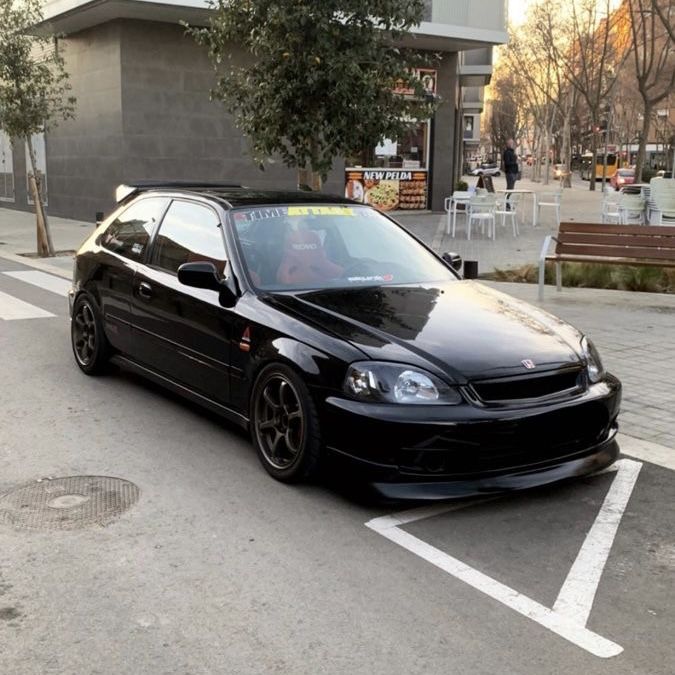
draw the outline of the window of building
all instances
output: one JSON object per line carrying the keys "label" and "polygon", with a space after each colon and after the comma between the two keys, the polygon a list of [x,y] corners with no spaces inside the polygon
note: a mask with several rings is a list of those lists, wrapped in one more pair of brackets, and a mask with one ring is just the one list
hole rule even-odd
{"label": "window of building", "polygon": [[224,275],[226,256],[219,219],[215,212],[206,206],[184,201],[173,201],[164,218],[154,244],[153,264],[165,270],[176,273],[182,263],[204,261],[214,263],[219,274]]}
{"label": "window of building", "polygon": [[147,198],[136,202],[118,216],[109,226],[102,235],[100,242],[104,248],[134,260],[141,261],[144,257],[149,239],[168,202],[166,198]]}

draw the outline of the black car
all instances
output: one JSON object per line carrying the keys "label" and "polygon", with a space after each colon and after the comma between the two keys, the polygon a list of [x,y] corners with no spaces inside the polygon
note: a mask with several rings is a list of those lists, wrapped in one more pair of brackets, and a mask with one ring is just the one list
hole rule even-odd
{"label": "black car", "polygon": [[453,256],[439,257],[390,218],[371,207],[318,193],[257,191],[232,185],[143,184],[123,189],[118,208],[92,234],[77,253],[70,299],[73,349],[78,366],[87,374],[99,373],[109,360],[154,380],[249,429],[263,466],[275,479],[292,482],[316,476],[322,469],[340,468],[351,479],[364,479],[391,497],[440,498],[528,487],[599,470],[614,462],[621,383],[605,371],[593,344],[573,327],[543,311],[476,282],[460,280]]}

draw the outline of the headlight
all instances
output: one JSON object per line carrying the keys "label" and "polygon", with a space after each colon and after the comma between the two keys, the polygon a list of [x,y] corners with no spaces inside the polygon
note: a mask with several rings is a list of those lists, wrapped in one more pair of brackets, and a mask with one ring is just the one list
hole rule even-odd
{"label": "headlight", "polygon": [[345,392],[358,400],[385,403],[458,405],[462,400],[459,392],[432,374],[420,369],[405,365],[383,362],[368,361],[354,363],[349,366],[344,384]]}
{"label": "headlight", "polygon": [[599,382],[603,378],[605,374],[601,359],[597,350],[592,342],[584,336],[581,341],[581,349],[586,361],[588,375],[590,382],[595,383]]}

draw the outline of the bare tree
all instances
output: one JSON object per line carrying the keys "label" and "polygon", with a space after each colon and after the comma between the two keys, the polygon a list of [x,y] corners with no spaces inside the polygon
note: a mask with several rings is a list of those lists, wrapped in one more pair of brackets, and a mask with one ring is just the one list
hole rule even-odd
{"label": "bare tree", "polygon": [[646,148],[653,111],[658,104],[669,96],[675,85],[675,53],[673,35],[669,19],[672,3],[668,3],[667,11],[661,7],[663,0],[628,0],[626,5],[633,45],[631,50],[633,57],[638,90],[644,105],[641,131],[636,162],[636,180],[641,180],[645,161]]}
{"label": "bare tree", "polygon": [[[567,27],[566,39],[551,44],[556,61],[563,69],[564,76],[576,90],[587,105],[591,130],[591,147],[593,167],[597,162],[598,138],[597,131],[604,107],[609,99],[622,65],[628,54],[626,37],[619,29],[619,13],[612,11],[612,0],[577,0],[564,9],[559,0],[552,0],[552,5],[557,7],[560,15],[566,17],[562,25]],[[591,172],[590,190],[595,190],[594,171]]]}

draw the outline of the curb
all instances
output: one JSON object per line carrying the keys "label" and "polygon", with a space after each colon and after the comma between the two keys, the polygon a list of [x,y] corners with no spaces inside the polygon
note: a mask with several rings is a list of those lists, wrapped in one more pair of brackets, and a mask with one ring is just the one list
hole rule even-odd
{"label": "curb", "polygon": [[0,251],[0,258],[14,262],[19,264],[37,269],[69,280],[72,278],[72,273],[42,261],[42,259],[35,259],[8,252]]}

